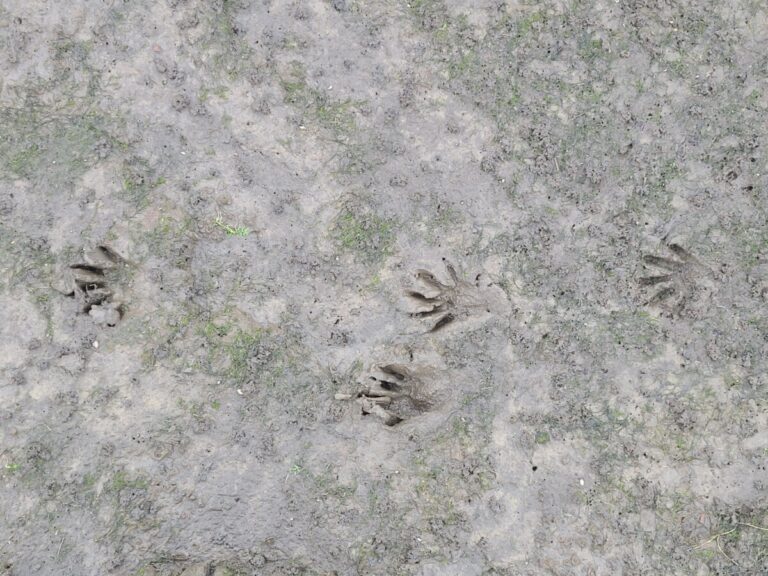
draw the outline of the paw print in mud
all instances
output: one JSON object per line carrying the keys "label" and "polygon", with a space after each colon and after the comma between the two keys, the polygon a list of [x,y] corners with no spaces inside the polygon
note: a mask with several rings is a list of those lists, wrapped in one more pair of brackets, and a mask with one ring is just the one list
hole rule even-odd
{"label": "paw print in mud", "polygon": [[123,301],[116,288],[119,275],[127,262],[108,246],[99,246],[92,250],[85,252],[83,261],[70,265],[61,281],[60,292],[77,300],[80,313],[87,314],[98,324],[114,327],[121,320],[123,313]]}
{"label": "paw print in mud", "polygon": [[407,290],[406,294],[413,308],[409,315],[418,318],[430,318],[431,326],[428,332],[435,332],[458,320],[465,319],[476,314],[489,313],[501,313],[505,300],[502,290],[493,284],[482,285],[480,273],[476,276],[474,284],[460,279],[453,265],[444,262],[450,280],[444,282],[438,279],[435,274],[423,269],[416,270],[415,277],[423,286],[416,290]]}
{"label": "paw print in mud", "polygon": [[680,314],[703,294],[711,291],[711,273],[707,267],[681,246],[672,242],[666,245],[675,258],[652,255],[644,255],[642,259],[644,263],[664,272],[639,278],[639,285],[646,287],[659,287],[645,304],[649,306],[657,306],[673,315]]}
{"label": "paw print in mud", "polygon": [[361,407],[363,415],[373,415],[380,419],[388,426],[393,426],[408,418],[427,412],[439,404],[440,397],[433,385],[433,376],[428,368],[407,366],[400,364],[387,364],[377,366],[370,378],[369,383],[358,392],[357,399]]}

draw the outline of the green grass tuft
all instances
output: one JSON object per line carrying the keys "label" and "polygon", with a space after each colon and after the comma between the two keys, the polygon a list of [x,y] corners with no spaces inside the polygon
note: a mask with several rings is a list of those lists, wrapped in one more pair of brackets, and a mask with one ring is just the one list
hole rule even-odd
{"label": "green grass tuft", "polygon": [[395,237],[395,220],[383,218],[369,212],[358,212],[348,209],[341,213],[337,219],[333,229],[333,233],[337,243],[342,250],[353,253],[365,262],[372,263],[392,254]]}

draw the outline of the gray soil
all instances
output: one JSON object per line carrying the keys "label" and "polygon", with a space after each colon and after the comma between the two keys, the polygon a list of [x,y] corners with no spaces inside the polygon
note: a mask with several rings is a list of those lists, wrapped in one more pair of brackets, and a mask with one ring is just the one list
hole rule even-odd
{"label": "gray soil", "polygon": [[266,576],[768,575],[768,7],[764,0],[144,0],[0,0],[0,575]]}

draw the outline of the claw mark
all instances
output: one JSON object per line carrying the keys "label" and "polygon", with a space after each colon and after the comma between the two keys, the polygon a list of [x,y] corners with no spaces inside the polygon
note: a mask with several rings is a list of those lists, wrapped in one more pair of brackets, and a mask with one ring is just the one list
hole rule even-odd
{"label": "claw mark", "polygon": [[454,321],[455,317],[452,313],[447,313],[440,318],[430,330],[429,332],[436,332],[450,323]]}
{"label": "claw mark", "polygon": [[674,287],[665,287],[660,290],[648,301],[648,305],[655,305],[660,303],[674,295],[676,291]]}
{"label": "claw mark", "polygon": [[[420,269],[415,272],[415,277],[430,287],[439,291],[446,290],[451,287],[445,284],[444,284],[438,280],[433,274],[428,271]],[[452,273],[455,274],[455,271]]]}
{"label": "claw mark", "polygon": [[407,373],[407,369],[401,365],[397,364],[388,364],[390,365],[381,366],[380,370],[386,374],[390,375],[399,380],[405,380]]}
{"label": "claw mark", "polygon": [[435,297],[428,297],[416,291],[409,290],[405,292],[408,296],[422,303],[438,303],[440,302],[439,298]]}
{"label": "claw mark", "polygon": [[367,416],[371,414],[379,418],[388,426],[393,426],[403,421],[403,419],[387,410],[381,405],[383,404],[388,405],[390,401],[388,398],[371,398],[364,396],[361,397],[362,414]]}
{"label": "claw mark", "polygon": [[680,262],[667,258],[651,255],[646,255],[643,257],[644,263],[645,262],[656,267],[671,271],[682,270],[684,263]]}
{"label": "claw mark", "polygon": [[656,276],[640,278],[639,283],[643,286],[652,286],[661,283],[667,282],[673,280],[673,275],[669,274],[664,275]]}
{"label": "claw mark", "polygon": [[692,255],[679,245],[675,243],[668,244],[668,246],[672,252],[673,252],[681,259],[685,262],[696,262],[696,259]]}
{"label": "claw mark", "polygon": [[99,245],[96,250],[101,255],[102,261],[106,261],[108,265],[116,265],[124,262],[125,261],[119,254],[109,247],[104,245]]}

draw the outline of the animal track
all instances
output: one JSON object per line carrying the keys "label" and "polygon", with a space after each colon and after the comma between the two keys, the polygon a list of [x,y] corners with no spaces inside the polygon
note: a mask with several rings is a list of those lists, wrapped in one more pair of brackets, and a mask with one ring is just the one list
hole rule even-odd
{"label": "animal track", "polygon": [[371,384],[365,387],[357,394],[357,398],[362,408],[363,415],[374,415],[381,419],[387,426],[394,426],[411,416],[420,414],[433,408],[438,402],[438,396],[428,382],[427,369],[410,367],[400,364],[387,364],[376,366],[375,375],[370,376]]}
{"label": "animal track", "polygon": [[639,278],[640,286],[660,286],[659,290],[647,301],[646,305],[653,306],[658,306],[674,314],[680,314],[699,291],[704,289],[702,281],[709,271],[704,265],[680,245],[671,243],[666,246],[677,258],[670,258],[653,255],[643,255],[643,262],[656,268],[666,271],[666,273]]}
{"label": "animal track", "polygon": [[[335,399],[342,400],[354,399],[360,404],[363,415],[375,415],[388,426],[394,426],[406,419],[435,409],[448,400],[450,390],[441,385],[436,376],[436,369],[417,364],[402,364],[391,363],[377,365],[369,380],[356,394],[338,393]],[[430,272],[422,269],[416,270],[415,277],[424,286],[417,290],[407,290],[405,293],[413,307],[410,317],[429,318],[431,322],[429,332],[435,332],[456,321],[477,314],[487,313],[504,314],[508,309],[506,296],[502,289],[492,283],[481,285],[479,273],[474,284],[460,279],[454,267],[444,260],[446,269],[450,280],[443,282]],[[430,366],[442,365],[441,359],[433,357]],[[412,350],[408,345],[407,349],[411,362],[413,358]]]}
{"label": "animal track", "polygon": [[474,284],[460,279],[454,267],[449,262],[444,263],[450,279],[449,283],[443,283],[432,273],[423,269],[416,270],[415,277],[425,287],[418,290],[407,290],[406,295],[412,303],[416,305],[416,310],[410,313],[411,317],[426,318],[437,318],[428,332],[435,332],[457,320],[468,317],[475,311],[481,311],[490,312],[503,297],[496,293],[488,290],[493,284],[484,287],[480,287],[480,277],[478,273]]}
{"label": "animal track", "polygon": [[118,271],[126,262],[123,258],[110,248],[106,246],[98,246],[93,250],[85,252],[83,262],[70,265],[61,291],[64,295],[75,298],[80,306],[80,312],[89,315],[96,323],[109,326],[114,326],[121,320],[123,313],[123,302],[115,290],[114,285]]}

